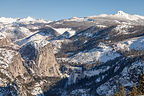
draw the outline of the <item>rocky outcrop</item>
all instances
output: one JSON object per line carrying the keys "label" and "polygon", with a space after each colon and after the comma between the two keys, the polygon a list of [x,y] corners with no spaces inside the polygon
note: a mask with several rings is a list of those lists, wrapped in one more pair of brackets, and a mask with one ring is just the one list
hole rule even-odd
{"label": "rocky outcrop", "polygon": [[[29,74],[24,66],[23,67],[23,63],[20,53],[16,50],[18,50],[16,45],[12,43],[10,39],[8,39],[5,35],[1,34],[0,35],[0,95],[3,96],[14,96],[12,95],[17,96],[19,94],[23,94],[20,96],[26,96],[27,92],[25,91],[28,91],[23,89],[26,89],[24,85],[24,84],[28,84],[28,83],[33,81],[33,80]],[[19,83],[20,82],[22,83]]]}
{"label": "rocky outcrop", "polygon": [[3,46],[7,46],[11,44],[11,40],[4,35],[5,34],[0,33],[0,47]]}
{"label": "rocky outcrop", "polygon": [[46,76],[50,77],[55,76],[55,77],[59,76],[60,72],[59,74],[59,66],[55,59],[54,52],[53,54],[53,49],[51,45],[48,41],[44,40],[40,40],[42,41],[36,41],[30,42],[23,46],[20,50],[20,52],[23,58],[26,61],[27,65],[28,70],[29,68],[30,73],[40,76]]}
{"label": "rocky outcrop", "polygon": [[[18,51],[16,51],[17,49],[12,48],[14,47],[14,44],[11,43],[11,40],[7,38],[4,34],[0,33],[0,75],[1,73],[0,80],[0,86],[5,86],[9,83],[13,82],[15,79],[16,78],[19,76],[25,74],[23,73],[27,73],[27,72],[24,66],[23,65],[22,61],[21,56]],[[13,47],[11,46],[12,45],[13,45]]]}
{"label": "rocky outcrop", "polygon": [[[0,48],[0,73],[2,76],[0,78],[1,78],[0,80],[1,84],[0,82],[1,85],[0,86],[4,86],[11,82],[13,82],[15,79],[16,78],[19,76],[21,76],[25,73],[27,73],[27,72],[24,66],[23,65],[21,58],[21,54],[20,56],[19,52],[16,51],[8,48],[7,47],[5,48]],[[6,81],[8,82],[5,82]]]}
{"label": "rocky outcrop", "polygon": [[26,70],[22,63],[21,56],[18,52],[17,54],[13,56],[11,65],[10,65],[8,69],[10,72],[14,77],[15,78],[20,75],[24,75],[23,74],[28,72]]}
{"label": "rocky outcrop", "polygon": [[58,65],[55,59],[55,58],[51,44],[50,43],[48,44],[39,50],[38,55],[36,59],[36,63],[39,69],[40,74],[43,74],[45,76],[57,76],[59,74],[58,69]]}
{"label": "rocky outcrop", "polygon": [[[18,46],[17,46],[10,41],[5,35],[1,35],[0,42],[1,46],[0,44],[0,96],[2,93],[2,96],[8,96],[6,95],[15,96],[19,95],[22,96],[28,96],[40,94],[43,94],[43,92],[49,90],[52,84],[53,86],[57,81],[61,79],[59,73],[60,75],[58,63],[56,62],[55,58],[51,44],[47,41],[46,40],[34,41],[30,42],[23,46],[20,50],[20,53],[18,50]],[[22,54],[22,58],[21,56]]]}

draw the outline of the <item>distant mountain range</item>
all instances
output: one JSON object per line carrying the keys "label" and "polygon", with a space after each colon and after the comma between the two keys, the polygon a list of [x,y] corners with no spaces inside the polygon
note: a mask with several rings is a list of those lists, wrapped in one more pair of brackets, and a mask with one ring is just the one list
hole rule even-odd
{"label": "distant mountain range", "polygon": [[144,16],[136,15],[131,15],[126,13],[122,11],[119,11],[115,14],[102,14],[97,16],[79,17],[75,17],[67,19],[52,21],[40,19],[35,19],[31,17],[21,18],[9,18],[1,17],[0,20],[0,96],[104,96],[108,94],[112,96],[123,84],[126,89],[125,91],[130,90],[133,86],[133,85],[138,83],[138,77],[144,70]]}

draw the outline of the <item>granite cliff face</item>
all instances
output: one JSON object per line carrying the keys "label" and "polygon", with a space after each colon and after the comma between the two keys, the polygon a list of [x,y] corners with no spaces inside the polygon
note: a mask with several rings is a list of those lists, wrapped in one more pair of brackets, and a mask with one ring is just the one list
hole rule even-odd
{"label": "granite cliff face", "polygon": [[26,72],[27,72],[24,66],[23,65],[22,61],[21,56],[15,47],[15,50],[12,45],[11,47],[11,43],[12,43],[4,34],[3,37],[1,36],[2,38],[0,40],[0,58],[1,62],[0,60],[1,73],[6,72],[7,72],[9,73],[5,75],[10,76],[12,77],[10,78],[10,77],[8,78],[12,81],[13,81],[12,79],[16,78],[16,77],[25,73]]}
{"label": "granite cliff face", "polygon": [[[0,86],[1,86],[0,90],[0,94],[2,94],[2,96],[11,95],[15,95],[13,96],[19,95],[24,96],[41,94],[45,90],[46,92],[48,88],[42,88],[45,86],[49,87],[50,85],[49,83],[51,82],[48,77],[52,78],[53,77],[60,77],[59,67],[57,61],[56,63],[55,57],[53,51],[53,49],[51,45],[48,41],[44,40],[40,42],[38,42],[34,41],[27,44],[20,49],[20,51],[19,53],[18,45],[13,44],[5,35],[1,35],[0,42]],[[22,58],[21,56],[22,53]]]}
{"label": "granite cliff face", "polygon": [[14,44],[12,44],[11,40],[6,37],[5,35],[1,35],[0,42],[0,86],[1,86],[0,90],[0,94],[3,96],[12,95],[16,95],[20,92],[23,92],[19,90],[20,89],[17,87],[21,85],[16,84],[18,80],[18,78],[24,78],[26,79],[22,82],[24,83],[28,83],[29,81],[27,77],[24,75],[30,76],[27,71],[25,67],[23,65],[22,59],[20,53],[18,51],[17,46],[14,46]]}
{"label": "granite cliff face", "polygon": [[5,75],[5,76],[7,79],[8,80],[12,82],[13,82],[15,78],[19,76],[25,74],[23,73],[27,73],[27,72],[24,66],[23,66],[20,54],[16,51],[11,49],[5,48],[0,48],[0,57],[1,55],[0,61],[1,59],[0,63],[1,67],[0,65],[0,73],[4,75]]}
{"label": "granite cliff face", "polygon": [[59,70],[59,66],[55,59],[54,52],[53,54],[53,49],[50,43],[45,46],[39,49],[37,56],[38,55],[36,59],[36,64],[38,67],[40,74],[43,74],[45,76],[58,76],[59,75],[59,71],[57,70]]}
{"label": "granite cliff face", "polygon": [[28,63],[27,68],[31,68],[33,71],[30,72],[33,73],[36,75],[43,76],[49,76],[49,77],[53,76],[57,77],[60,74],[58,70],[59,70],[59,66],[55,59],[54,52],[53,54],[53,49],[51,45],[48,41],[44,40],[43,40],[39,42],[38,43],[37,41],[31,42],[23,46],[20,50],[20,52],[23,58],[27,63],[27,65]]}

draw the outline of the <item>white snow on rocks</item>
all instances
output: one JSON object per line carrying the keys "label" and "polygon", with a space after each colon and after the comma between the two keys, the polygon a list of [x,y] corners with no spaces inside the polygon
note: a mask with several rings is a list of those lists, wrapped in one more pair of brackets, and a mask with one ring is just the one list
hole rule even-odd
{"label": "white snow on rocks", "polygon": [[39,41],[40,43],[43,39],[44,40],[50,36],[51,36],[51,34],[45,35],[42,34],[44,33],[39,33],[35,32],[30,34],[32,34],[32,35],[25,38],[21,40],[17,41],[17,44],[22,46],[23,45],[29,42],[33,41],[37,41],[38,42]]}
{"label": "white snow on rocks", "polygon": [[86,20],[84,18],[78,17],[72,17],[72,18],[64,20],[65,21],[73,21],[80,22]]}
{"label": "white snow on rocks", "polygon": [[144,19],[144,16],[135,15],[131,15],[122,11],[118,11],[116,14],[112,15],[99,15],[99,17],[109,17],[113,18],[122,19],[128,20],[135,21],[139,19]]}
{"label": "white snow on rocks", "polygon": [[120,24],[119,26],[118,24],[116,28],[113,29],[119,33],[117,34],[129,34],[127,30],[127,29],[131,28],[135,27],[134,26],[127,24]]}
{"label": "white snow on rocks", "polygon": [[100,69],[96,70],[92,70],[86,71],[83,72],[85,76],[90,77],[95,75],[99,75],[99,74],[104,72],[108,70],[110,67],[108,66],[105,68]]}
{"label": "white snow on rocks", "polygon": [[130,15],[122,11],[118,11],[118,13],[112,16],[119,18],[122,18],[130,20],[137,20],[138,18],[138,17]]}
{"label": "white snow on rocks", "polygon": [[97,27],[102,28],[106,28],[108,26],[104,25],[96,25]]}
{"label": "white snow on rocks", "polygon": [[33,33],[31,32],[30,31],[28,28],[23,27],[19,27],[19,31],[20,31],[26,35],[27,36],[31,35]]}
{"label": "white snow on rocks", "polygon": [[[4,74],[8,77],[12,79],[13,80],[12,76],[11,75],[7,70],[8,66],[9,68],[9,63],[10,65],[13,61],[13,57],[19,53],[15,51],[2,48],[0,48],[0,72]],[[0,80],[1,85],[2,83],[3,82],[4,85],[7,84],[2,81]]]}
{"label": "white snow on rocks", "polygon": [[70,28],[54,28],[59,34],[63,34],[65,32],[69,32],[70,36],[70,37],[74,35],[75,35],[75,33],[76,31]]}
{"label": "white snow on rocks", "polygon": [[0,23],[8,24],[11,23],[16,22],[18,20],[15,18],[9,18],[1,17],[0,19]]}
{"label": "white snow on rocks", "polygon": [[31,24],[36,23],[50,23],[52,21],[48,21],[41,19],[35,19],[29,16],[25,18],[23,18],[18,20],[19,23]]}
{"label": "white snow on rocks", "polygon": [[113,50],[114,49],[109,46],[104,45],[106,44],[101,43],[97,46],[100,48],[94,48],[86,52],[81,52],[75,55],[69,59],[71,62],[77,62],[86,63],[90,63],[95,61],[106,62],[110,60],[115,59],[115,58],[120,56],[120,54],[119,54]]}
{"label": "white snow on rocks", "polygon": [[83,18],[79,17],[75,17],[68,19],[64,20],[67,21],[75,21],[77,22],[90,21],[88,20],[93,21],[93,18],[100,18],[98,17],[103,18],[110,18],[124,20],[136,21],[137,20],[144,19],[144,16],[135,15],[131,15],[122,11],[119,11],[115,14],[109,14],[111,15],[107,14],[103,14],[92,16],[85,17]]}
{"label": "white snow on rocks", "polygon": [[6,38],[6,36],[4,34],[0,33],[0,39]]}
{"label": "white snow on rocks", "polygon": [[12,18],[0,17],[0,23],[6,24],[19,23],[29,24],[38,23],[49,23],[52,21],[49,21],[41,19],[35,19],[29,16],[25,18]]}
{"label": "white snow on rocks", "polygon": [[29,16],[25,18],[19,20],[19,22],[26,22],[35,21],[35,19]]}
{"label": "white snow on rocks", "polygon": [[86,18],[88,21],[88,18],[92,18],[90,19],[97,18],[107,18],[115,20],[126,20],[131,21],[144,20],[144,16],[137,15],[133,15],[126,13],[122,11],[119,11],[115,14],[102,14],[95,16],[90,16],[86,17],[83,21],[86,21]]}
{"label": "white snow on rocks", "polygon": [[117,46],[116,45],[117,49],[130,50],[144,50],[144,37],[138,37],[140,38],[135,38],[123,41],[116,44]]}
{"label": "white snow on rocks", "polygon": [[89,90],[83,89],[76,89],[78,90],[74,90],[70,93],[71,95],[72,96],[76,94],[79,94],[81,96],[88,96],[87,91]]}
{"label": "white snow on rocks", "polygon": [[[142,61],[137,61],[133,63],[131,64],[133,65],[124,68],[122,72],[121,71],[121,75],[120,77],[116,76],[112,78],[107,82],[103,84],[99,87],[97,89],[98,94],[101,95],[107,94],[112,95],[115,91],[117,88],[117,87],[121,87],[117,85],[119,84],[122,85],[124,85],[124,87],[133,87],[134,84],[136,84],[136,80],[134,83],[134,79],[137,78],[138,78],[139,74],[141,74],[142,71],[144,66],[144,62]],[[134,75],[135,73],[135,77]],[[106,91],[103,91],[104,90]]]}
{"label": "white snow on rocks", "polygon": [[25,44],[24,47],[30,44],[31,45],[35,47],[33,48],[36,48],[38,50],[43,47],[50,43],[50,42],[44,39],[40,40],[37,40],[31,41]]}
{"label": "white snow on rocks", "polygon": [[49,43],[51,43],[49,41],[45,40],[36,40],[34,41],[33,42],[33,43],[35,47],[36,48],[40,48],[45,46]]}
{"label": "white snow on rocks", "polygon": [[62,46],[62,44],[66,44],[72,42],[72,41],[68,39],[63,39],[65,40],[55,40],[51,41],[51,43],[54,49],[54,54],[58,53],[60,50]]}
{"label": "white snow on rocks", "polygon": [[10,64],[12,61],[13,56],[19,53],[11,50],[9,50],[2,48],[0,48],[0,55],[1,53],[0,60],[0,64],[4,64],[7,68],[9,63]]}
{"label": "white snow on rocks", "polygon": [[32,95],[39,96],[44,96],[43,92],[41,87],[43,83],[43,81],[39,82],[41,83],[36,83],[33,88],[34,88],[32,91]]}

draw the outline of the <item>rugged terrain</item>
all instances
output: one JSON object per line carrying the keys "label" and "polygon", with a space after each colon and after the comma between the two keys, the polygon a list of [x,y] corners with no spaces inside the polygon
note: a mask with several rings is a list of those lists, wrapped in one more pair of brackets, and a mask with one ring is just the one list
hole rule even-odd
{"label": "rugged terrain", "polygon": [[104,14],[96,16],[80,17],[75,17],[63,20],[51,21],[36,19],[29,17],[21,19],[22,18],[9,18],[1,17],[0,20],[0,96],[5,96],[9,95],[18,96],[16,95],[25,96],[29,96],[33,95],[42,96],[104,96],[107,94],[111,95],[119,89],[122,84],[127,90],[132,88],[135,83],[137,84],[138,77],[144,70],[144,16],[135,15],[131,15],[126,13],[120,10],[117,14],[112,14],[110,15]]}

